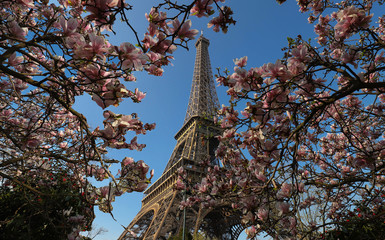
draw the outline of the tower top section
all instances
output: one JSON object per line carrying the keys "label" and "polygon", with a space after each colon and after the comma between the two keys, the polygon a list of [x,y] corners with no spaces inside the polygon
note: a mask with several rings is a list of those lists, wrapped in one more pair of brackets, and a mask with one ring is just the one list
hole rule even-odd
{"label": "tower top section", "polygon": [[199,116],[200,117],[211,119],[216,115],[219,108],[219,103],[217,95],[213,78],[209,55],[208,48],[210,41],[206,38],[201,35],[197,41],[195,45],[196,49],[196,54],[193,78],[189,101],[184,123],[186,123],[193,117]]}

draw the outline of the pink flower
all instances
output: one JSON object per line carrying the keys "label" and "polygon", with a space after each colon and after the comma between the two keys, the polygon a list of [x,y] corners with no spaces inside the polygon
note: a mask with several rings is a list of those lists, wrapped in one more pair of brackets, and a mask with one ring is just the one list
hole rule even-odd
{"label": "pink flower", "polygon": [[96,177],[98,180],[102,180],[105,179],[106,175],[106,173],[105,169],[101,168],[100,168],[96,170]]}
{"label": "pink flower", "polygon": [[265,175],[261,172],[259,170],[255,170],[255,172],[254,172],[257,178],[258,179],[263,182],[265,182],[267,179]]}
{"label": "pink flower", "polygon": [[[158,40],[157,38],[153,37],[150,35],[146,33],[146,34],[143,40],[142,40],[144,48],[147,50],[151,48],[157,44]],[[152,53],[151,51],[150,53]]]}
{"label": "pink flower", "polygon": [[145,15],[150,25],[148,30],[150,35],[153,36],[158,33],[157,27],[161,28],[162,29],[166,32],[168,31],[166,22],[165,21],[167,18],[167,14],[164,12],[157,12],[159,11],[155,8],[152,8],[149,14],[146,13]]}
{"label": "pink flower", "polygon": [[120,2],[120,0],[104,0],[106,1],[106,5],[111,8],[118,6],[118,5]]}
{"label": "pink flower", "polygon": [[[74,52],[77,57],[82,58],[89,58],[87,59],[94,57],[95,55],[98,56],[103,57],[103,55],[109,51],[110,47],[109,43],[107,42],[103,36],[99,36],[92,33],[93,34],[88,34],[89,39],[88,43],[84,38],[80,38],[80,39],[75,35],[73,39],[68,39],[68,44],[74,46],[75,50]],[[74,40],[74,43],[70,42]]]}
{"label": "pink flower", "polygon": [[373,14],[368,16],[366,16],[366,14],[364,10],[360,9],[358,9],[354,6],[350,6],[346,8],[343,8],[345,9],[339,11],[335,16],[338,23],[334,26],[335,32],[335,36],[336,40],[343,40],[351,36],[351,34],[358,30],[360,28],[368,28],[372,18]]}
{"label": "pink flower", "polygon": [[181,178],[178,178],[177,182],[175,184],[175,188],[178,190],[184,190],[186,187],[184,183]]}
{"label": "pink flower", "polygon": [[259,208],[258,212],[257,213],[257,217],[262,221],[266,221],[268,217],[268,210],[267,210],[263,208]]}
{"label": "pink flower", "polygon": [[209,6],[212,4],[212,0],[198,0],[190,11],[192,15],[196,16],[199,18],[204,16],[208,16],[211,12],[212,10],[212,6]]}
{"label": "pink flower", "polygon": [[287,99],[289,93],[288,90],[284,91],[284,93],[281,89],[275,88],[274,89],[269,91],[266,96],[266,99],[264,99],[264,103],[263,107],[265,108],[269,108],[271,106],[273,107],[277,105],[277,103],[284,103]]}
{"label": "pink flower", "polygon": [[153,52],[150,52],[146,53],[146,54],[149,60],[150,61],[154,64],[159,67],[162,66],[161,61],[163,57],[161,54]]}
{"label": "pink flower", "polygon": [[130,96],[129,92],[125,87],[118,79],[107,79],[100,82],[99,81],[96,89],[91,88],[89,91],[92,92],[92,99],[100,106],[104,109],[105,108],[111,105],[116,106],[118,106],[120,102],[121,102],[123,97],[127,97]]}
{"label": "pink flower", "polygon": [[126,43],[122,43],[119,47],[119,54],[122,61],[122,69],[125,70],[129,69],[133,69],[141,71],[143,68],[143,64],[145,64],[147,60],[147,56],[143,54],[140,50],[134,47],[131,43],[125,42]]}
{"label": "pink flower", "polygon": [[342,49],[338,48],[336,49],[334,49],[332,53],[329,55],[334,59],[339,60],[342,55],[343,52]]}
{"label": "pink flower", "polygon": [[94,34],[89,34],[89,39],[90,41],[88,47],[95,55],[100,55],[104,53],[108,52],[109,48],[109,44],[108,44],[103,36],[98,36]]}
{"label": "pink flower", "polygon": [[24,40],[26,35],[27,35],[28,31],[28,29],[26,28],[21,28],[17,22],[16,21],[12,21],[9,25],[9,31],[11,35],[18,39],[23,40]]}
{"label": "pink flower", "polygon": [[277,194],[277,198],[280,199],[287,197],[290,197],[292,189],[292,185],[291,184],[283,183],[280,190]]}
{"label": "pink flower", "polygon": [[116,134],[115,130],[109,125],[107,125],[104,130],[95,129],[95,133],[96,135],[106,139],[108,140],[113,138]]}
{"label": "pink flower", "polygon": [[207,184],[203,184],[203,183],[199,185],[199,189],[198,189],[200,193],[204,193],[207,192],[208,188]]}
{"label": "pink flower", "polygon": [[99,106],[104,109],[105,108],[107,107],[105,103],[104,102],[104,101],[100,96],[96,94],[92,94],[91,97],[92,95],[92,100],[96,102],[98,106]]}
{"label": "pink flower", "polygon": [[252,226],[248,228],[245,230],[246,235],[247,233],[248,239],[250,238],[253,238],[257,233],[257,231],[255,227],[256,226]]}
{"label": "pink flower", "polygon": [[30,8],[33,8],[34,6],[34,0],[17,0],[17,2]]}
{"label": "pink flower", "polygon": [[14,112],[12,112],[14,111],[10,109],[7,109],[0,111],[0,118],[8,119]]}
{"label": "pink flower", "polygon": [[37,147],[41,144],[41,140],[35,137],[31,138],[29,138],[26,143],[26,146],[30,148],[35,148]]}
{"label": "pink flower", "polygon": [[153,75],[156,76],[161,76],[163,75],[163,71],[165,71],[161,68],[156,66],[156,65],[153,64],[151,65],[147,68],[146,67],[146,71],[148,71],[148,73]]}
{"label": "pink flower", "polygon": [[246,66],[248,58],[249,57],[245,56],[239,59],[237,58],[234,60],[233,60],[235,64],[236,65],[241,68]]}
{"label": "pink flower", "polygon": [[134,162],[133,158],[129,157],[125,157],[122,161],[122,164],[125,166],[133,164]]}
{"label": "pink flower", "polygon": [[282,82],[284,82],[288,80],[291,76],[291,75],[288,71],[285,65],[282,64],[280,60],[277,60],[275,64],[271,63],[265,64],[262,66],[262,77],[270,78],[270,81],[267,81],[266,84],[272,83],[270,82],[275,79],[279,79]]}
{"label": "pink flower", "polygon": [[[137,137],[135,136],[130,142],[129,147],[128,145],[128,149],[132,150],[136,150],[140,151],[147,145],[143,144],[138,144],[137,141]],[[119,148],[119,147],[120,146],[116,147]]]}
{"label": "pink flower", "polygon": [[341,61],[346,64],[348,63],[353,65],[356,69],[358,67],[357,63],[355,61],[359,58],[359,54],[353,49],[349,49],[344,51],[341,57]]}
{"label": "pink flower", "polygon": [[8,59],[8,64],[11,66],[16,66],[21,63],[23,62],[24,58],[23,56],[16,56],[16,52],[14,52]]}
{"label": "pink flower", "polygon": [[299,75],[304,72],[305,69],[306,71],[306,65],[303,63],[293,58],[290,58],[289,61],[288,65],[288,69],[291,75],[295,76]]}
{"label": "pink flower", "polygon": [[213,18],[207,25],[208,29],[209,28],[213,27],[213,31],[217,32],[221,29],[225,34],[228,30],[228,26],[227,25],[231,24],[235,24],[235,22],[232,18],[231,16],[233,13],[230,7],[225,6],[227,7],[222,6],[220,11],[219,12],[219,16]]}
{"label": "pink flower", "polygon": [[65,36],[70,36],[76,34],[78,25],[79,25],[78,21],[76,19],[72,18],[67,21],[62,15],[58,20],[63,32],[64,37]]}
{"label": "pink flower", "polygon": [[171,53],[175,51],[177,47],[174,44],[173,45],[171,40],[168,39],[167,40],[165,35],[161,33],[158,34],[158,39],[159,39],[157,43],[154,47],[151,48],[152,51],[158,53],[163,54],[166,52]]}
{"label": "pink flower", "polygon": [[290,224],[290,229],[295,229],[297,225],[297,223],[296,218],[292,217],[289,218]]}
{"label": "pink flower", "polygon": [[101,69],[99,64],[89,64],[84,68],[83,68],[81,72],[84,74],[84,79],[85,83],[94,83],[99,81],[101,84],[102,80],[102,79],[106,79],[106,77],[110,75],[110,74],[102,69]]}
{"label": "pink flower", "polygon": [[309,54],[307,46],[303,45],[299,45],[299,46],[295,48],[291,51],[292,57],[301,62],[306,62],[310,60]]}
{"label": "pink flower", "polygon": [[110,9],[119,5],[117,4],[121,4],[119,0],[91,0],[93,1],[88,1],[86,7],[86,11],[90,12],[91,14],[87,16],[87,19],[92,20],[93,20],[98,24],[103,23],[107,23],[109,19],[108,20],[108,16],[112,13]]}
{"label": "pink flower", "polygon": [[217,194],[219,189],[218,188],[217,186],[214,186],[211,191],[211,195],[216,195]]}
{"label": "pink flower", "polygon": [[147,188],[148,184],[144,182],[139,182],[141,183],[138,183],[134,189],[136,191],[141,192],[145,190]]}
{"label": "pink flower", "polygon": [[199,31],[195,29],[190,29],[192,24],[191,25],[191,20],[188,20],[181,25],[179,21],[180,20],[176,18],[176,19],[170,22],[171,24],[172,22],[173,27],[171,30],[172,34],[177,33],[177,36],[181,39],[187,38],[192,39],[194,39],[196,35],[197,35]]}
{"label": "pink flower", "polygon": [[279,212],[279,214],[280,216],[289,212],[290,206],[290,204],[286,202],[277,202],[276,206]]}
{"label": "pink flower", "polygon": [[320,36],[317,38],[319,43],[321,44],[325,44],[327,39],[326,38],[328,35],[330,30],[330,26],[328,24],[330,21],[331,20],[329,16],[323,17],[324,16],[320,16],[319,19],[319,23],[315,25],[314,32],[318,35]]}
{"label": "pink flower", "polygon": [[213,27],[213,31],[218,32],[219,32],[221,25],[221,24],[223,21],[223,17],[216,17],[209,21],[209,23],[207,25],[208,29],[209,28]]}
{"label": "pink flower", "polygon": [[135,82],[136,81],[136,77],[134,75],[130,74],[124,74],[123,76],[125,81],[131,82]]}
{"label": "pink flower", "polygon": [[102,199],[103,198],[107,198],[109,194],[110,188],[107,186],[102,187],[100,189]]}
{"label": "pink flower", "polygon": [[298,192],[303,193],[301,192],[305,192],[305,184],[302,182],[298,184],[297,187]]}
{"label": "pink flower", "polygon": [[148,124],[147,122],[144,126],[145,129],[150,131],[154,129],[155,129],[156,125],[156,123]]}
{"label": "pink flower", "polygon": [[137,87],[135,90],[135,96],[137,100],[137,101],[141,101],[146,95],[146,93],[140,92]]}
{"label": "pink flower", "polygon": [[242,68],[236,67],[234,68],[234,72],[230,77],[228,83],[231,85],[229,86],[233,86],[234,90],[237,92],[241,91],[242,89],[249,90],[250,90],[250,85],[249,80],[247,77],[247,70]]}
{"label": "pink flower", "polygon": [[60,144],[59,142],[59,147],[63,149],[67,149],[68,147],[68,142],[61,142]]}

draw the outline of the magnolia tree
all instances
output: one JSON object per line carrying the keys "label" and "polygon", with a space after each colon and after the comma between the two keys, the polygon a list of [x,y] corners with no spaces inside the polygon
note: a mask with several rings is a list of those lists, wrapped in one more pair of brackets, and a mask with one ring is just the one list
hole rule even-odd
{"label": "magnolia tree", "polygon": [[[151,75],[162,76],[162,67],[168,64],[172,53],[178,46],[188,48],[187,42],[195,37],[199,31],[191,29],[190,15],[203,16],[213,16],[208,25],[216,31],[227,31],[228,24],[233,24],[231,9],[222,5],[223,0],[195,0],[182,4],[166,0],[162,1],[145,15],[150,25],[143,37],[139,36],[128,20],[128,15],[133,7],[123,0],[1,0],[0,5],[0,152],[1,201],[11,201],[18,192],[24,196],[18,199],[22,207],[13,206],[1,220],[0,227],[12,231],[22,231],[16,227],[31,223],[31,219],[42,211],[34,202],[54,203],[57,196],[61,196],[64,202],[53,207],[53,215],[46,214],[42,230],[49,221],[56,226],[63,224],[59,233],[75,240],[80,230],[93,221],[93,207],[98,206],[103,212],[112,212],[111,203],[115,197],[127,192],[144,191],[150,180],[147,175],[149,167],[142,161],[135,162],[131,157],[118,160],[105,157],[109,148],[140,150],[146,145],[137,143],[137,135],[154,129],[155,124],[143,124],[136,115],[125,115],[114,113],[109,109],[104,112],[104,126],[92,129],[83,114],[74,108],[78,96],[87,94],[103,109],[112,106],[117,106],[125,97],[139,103],[146,95],[137,89],[129,89],[125,86],[135,80],[134,71],[146,71]],[[114,31],[115,19],[121,19],[133,33],[133,40],[115,46],[108,41],[108,34]],[[97,181],[109,181],[105,187],[97,187],[90,183],[91,178]],[[20,218],[20,211],[29,205],[37,211],[24,211]],[[120,170],[114,173],[110,168],[115,165],[120,166]],[[126,139],[128,132],[133,133]]]}
{"label": "magnolia tree", "polygon": [[247,68],[247,57],[236,59],[233,73],[219,73],[217,81],[228,88],[227,93],[231,97],[230,104],[221,109],[221,126],[226,129],[220,139],[221,143],[216,153],[224,167],[211,167],[206,178],[195,187],[195,195],[188,199],[187,204],[202,203],[208,206],[230,202],[234,210],[244,213],[242,221],[248,227],[247,232],[250,237],[263,232],[277,239],[320,239],[324,238],[359,239],[384,239],[385,233],[383,226],[385,218],[385,164],[385,83],[383,78],[385,73],[385,18],[382,14],[384,1],[366,0],[331,1],[327,0],[297,0],[300,11],[309,13],[308,23],[314,24],[317,42],[303,40],[300,35],[295,39],[290,39],[283,58],[259,67]]}

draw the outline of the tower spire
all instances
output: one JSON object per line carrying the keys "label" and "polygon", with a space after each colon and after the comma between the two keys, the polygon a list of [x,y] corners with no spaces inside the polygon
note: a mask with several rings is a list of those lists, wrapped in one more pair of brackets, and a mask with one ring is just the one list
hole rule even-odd
{"label": "tower spire", "polygon": [[219,103],[217,94],[215,88],[211,67],[208,49],[210,42],[202,34],[197,41],[195,45],[196,47],[196,54],[193,78],[189,101],[184,123],[185,124],[193,117],[197,116],[212,119],[216,112],[219,108]]}

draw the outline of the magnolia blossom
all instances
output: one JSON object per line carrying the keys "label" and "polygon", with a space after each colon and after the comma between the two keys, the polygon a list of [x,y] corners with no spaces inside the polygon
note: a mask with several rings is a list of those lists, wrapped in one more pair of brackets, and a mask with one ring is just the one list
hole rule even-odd
{"label": "magnolia blossom", "polygon": [[20,2],[21,4],[31,8],[34,7],[34,1],[32,0],[18,0],[19,4]]}
{"label": "magnolia blossom", "polygon": [[290,209],[290,204],[286,202],[277,202],[277,204],[276,205],[279,212],[279,215],[282,215],[288,213]]}
{"label": "magnolia blossom", "polygon": [[178,18],[171,22],[173,26],[173,27],[171,30],[172,33],[178,33],[178,37],[182,39],[186,38],[193,39],[195,38],[199,31],[195,29],[190,29],[191,27],[191,20],[188,20],[181,25]]}
{"label": "magnolia blossom", "polygon": [[292,188],[291,184],[289,184],[285,182],[285,183],[282,184],[281,188],[277,194],[277,198],[280,199],[287,197],[290,197],[292,189]]}
{"label": "magnolia blossom", "polygon": [[268,214],[269,214],[268,210],[264,209],[265,208],[260,208],[258,211],[257,215],[260,220],[262,221],[266,221],[268,218]]}
{"label": "magnolia blossom", "polygon": [[97,56],[101,57],[106,53],[109,51],[110,45],[106,42],[104,37],[93,34],[90,34],[86,37],[90,40],[88,41],[84,38],[76,38],[76,36],[74,36],[76,39],[76,43],[74,46],[75,50],[74,52],[77,57],[82,58],[91,58],[95,56]]}
{"label": "magnolia blossom", "polygon": [[144,93],[140,92],[137,88],[135,90],[135,94],[137,101],[141,101],[146,95],[146,93]]}
{"label": "magnolia blossom", "polygon": [[233,24],[235,24],[235,21],[231,17],[233,13],[230,7],[224,6],[226,7],[221,7],[221,12],[220,10],[219,16],[215,17],[207,24],[208,28],[214,27],[213,28],[213,29],[216,33],[217,32],[221,29],[224,33],[226,33],[228,28],[228,25]]}
{"label": "magnolia blossom", "polygon": [[249,57],[245,56],[239,59],[237,57],[234,61],[233,59],[235,65],[236,65],[241,68],[246,66],[248,58]]}
{"label": "magnolia blossom", "polygon": [[370,22],[373,15],[366,16],[366,14],[364,10],[359,9],[354,6],[350,6],[338,12],[335,17],[336,18],[338,22],[335,26],[335,37],[337,40],[341,40],[351,36],[351,34],[356,31],[360,28],[366,28],[368,27]]}
{"label": "magnolia blossom", "polygon": [[157,28],[159,27],[162,29],[167,32],[168,31],[166,21],[165,21],[167,18],[167,13],[165,12],[159,12],[158,9],[152,7],[150,12],[145,14],[145,15],[147,19],[150,24],[149,29],[148,28],[150,36],[154,36],[157,32]]}
{"label": "magnolia blossom", "polygon": [[[158,39],[148,34],[147,33],[142,41],[143,43],[143,47],[147,50],[153,47],[158,43]],[[151,51],[150,53],[152,53]]]}
{"label": "magnolia blossom", "polygon": [[77,29],[79,25],[78,20],[72,18],[68,20],[66,20],[62,15],[59,19],[59,23],[62,29],[63,33],[63,35],[67,37],[70,36],[74,35],[78,35],[77,30]]}
{"label": "magnolia blossom", "polygon": [[9,25],[9,31],[11,35],[18,39],[23,40],[24,40],[28,32],[28,28],[21,28],[17,22],[15,21],[11,21]]}
{"label": "magnolia blossom", "polygon": [[265,83],[270,83],[272,80],[277,79],[284,82],[284,81],[288,80],[291,76],[291,75],[287,70],[286,66],[282,64],[280,60],[277,60],[275,64],[271,63],[265,64],[262,66],[262,70],[263,72],[262,77],[270,79]]}
{"label": "magnolia blossom", "polygon": [[204,16],[208,16],[210,12],[214,8],[210,5],[212,4],[212,0],[199,0],[197,1],[196,1],[193,7],[190,11],[192,14],[193,15],[199,17],[199,18]]}
{"label": "magnolia blossom", "polygon": [[318,36],[318,42],[321,44],[326,44],[327,40],[326,37],[327,37],[330,30],[329,22],[331,21],[331,20],[330,16],[325,16],[325,17],[321,15],[319,18],[319,23],[315,25],[314,31]]}
{"label": "magnolia blossom", "polygon": [[159,67],[158,67],[155,65],[149,65],[151,66],[146,69],[149,73],[150,74],[151,74],[155,76],[162,76],[163,74],[163,69]]}
{"label": "magnolia blossom", "polygon": [[125,69],[130,69],[134,68],[136,70],[140,70],[140,72],[143,68],[143,64],[145,64],[147,60],[147,57],[138,49],[134,47],[131,43],[125,42],[120,45],[119,49],[120,57],[123,61],[122,63],[122,67],[125,71]]}
{"label": "magnolia blossom", "polygon": [[234,72],[230,77],[228,83],[232,85],[234,85],[234,90],[237,91],[241,91],[242,89],[249,90],[250,90],[250,85],[249,80],[247,77],[247,70],[240,68],[236,67],[234,68]]}
{"label": "magnolia blossom", "polygon": [[13,54],[12,53],[8,60],[8,64],[11,66],[17,67],[16,66],[23,62],[24,58],[23,56],[17,56],[15,51]]}

